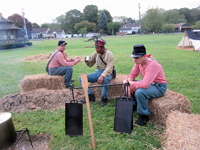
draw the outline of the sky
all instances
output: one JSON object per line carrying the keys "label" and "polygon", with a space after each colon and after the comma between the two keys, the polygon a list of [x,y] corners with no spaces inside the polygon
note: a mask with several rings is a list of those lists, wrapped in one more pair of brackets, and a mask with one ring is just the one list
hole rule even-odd
{"label": "sky", "polygon": [[2,13],[3,17],[7,19],[7,18],[15,13],[22,15],[22,7],[24,10],[25,14],[25,18],[26,18],[32,23],[36,23],[40,25],[44,23],[52,23],[55,18],[61,15],[65,15],[65,13],[73,9],[76,9],[83,13],[84,8],[88,5],[96,5],[99,11],[105,9],[109,11],[112,17],[119,16],[131,17],[133,19],[138,20],[139,18],[139,10],[138,5],[140,5],[140,13],[143,14],[149,9],[147,8],[157,8],[155,7],[166,9],[164,10],[177,9],[183,8],[185,7],[190,9],[199,7],[200,5],[200,0],[190,0],[186,1],[182,0],[139,0],[124,0],[120,1],[106,0],[69,0],[57,0],[59,1],[51,0],[36,0],[32,1],[26,0],[4,0],[4,1],[0,3],[0,12]]}

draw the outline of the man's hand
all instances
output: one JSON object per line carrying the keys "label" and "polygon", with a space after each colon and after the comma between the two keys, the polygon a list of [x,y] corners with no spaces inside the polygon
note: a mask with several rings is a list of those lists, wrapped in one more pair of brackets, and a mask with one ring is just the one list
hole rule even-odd
{"label": "man's hand", "polygon": [[76,57],[75,60],[76,64],[81,61],[81,58],[80,57]]}
{"label": "man's hand", "polygon": [[126,85],[130,85],[129,80],[125,80],[122,82]]}
{"label": "man's hand", "polygon": [[103,82],[104,77],[102,76],[101,75],[98,79],[97,83],[100,84]]}

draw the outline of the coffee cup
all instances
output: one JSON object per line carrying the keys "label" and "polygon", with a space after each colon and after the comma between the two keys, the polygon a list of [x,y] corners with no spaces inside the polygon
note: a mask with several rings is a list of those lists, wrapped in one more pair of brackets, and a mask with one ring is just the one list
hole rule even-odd
{"label": "coffee cup", "polygon": [[86,56],[86,61],[89,61],[90,60],[90,56]]}

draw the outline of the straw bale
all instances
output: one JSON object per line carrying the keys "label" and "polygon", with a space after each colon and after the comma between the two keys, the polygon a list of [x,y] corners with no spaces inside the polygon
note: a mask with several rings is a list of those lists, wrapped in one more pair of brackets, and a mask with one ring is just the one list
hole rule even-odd
{"label": "straw bale", "polygon": [[57,75],[55,76],[51,76],[47,74],[36,74],[38,75],[33,75],[25,76],[21,82],[20,85],[20,92],[32,91],[30,90],[45,88],[50,90],[51,89],[57,90],[60,89],[60,90],[66,88],[65,83],[64,77],[62,76]]}
{"label": "straw bale", "polygon": [[166,123],[166,121],[168,114],[170,114],[171,111],[173,111],[177,110],[184,113],[191,113],[191,104],[187,97],[186,97],[179,93],[175,92],[172,91],[167,89],[167,90],[164,96],[159,98],[153,99],[149,101],[149,108],[151,111],[151,113],[149,117],[151,121],[158,125],[165,127]]}
{"label": "straw bale", "polygon": [[[109,86],[108,98],[114,98],[118,97],[122,94],[124,94],[123,87],[122,85],[116,85],[114,86]],[[112,79],[110,83],[108,84],[118,84],[123,83],[123,79],[124,81],[127,77],[127,75],[119,74],[117,74],[115,79]],[[102,96],[101,95],[101,87],[94,87],[96,88],[91,88],[92,91],[95,96],[96,99],[99,100],[100,100]],[[89,83],[89,86],[100,85],[96,83],[96,82],[94,83]]]}
{"label": "straw bale", "polygon": [[200,149],[200,115],[196,115],[192,114],[182,113],[179,111],[174,111],[169,114],[167,119],[166,122],[166,129],[163,135],[162,140],[162,144],[164,148],[164,149],[169,150],[181,149],[182,150],[196,150]]}

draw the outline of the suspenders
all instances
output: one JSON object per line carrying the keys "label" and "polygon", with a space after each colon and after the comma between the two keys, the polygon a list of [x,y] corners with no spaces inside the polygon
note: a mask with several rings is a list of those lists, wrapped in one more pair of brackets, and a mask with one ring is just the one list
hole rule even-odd
{"label": "suspenders", "polygon": [[[107,56],[108,50],[106,50],[105,58],[105,62],[107,65]],[[96,58],[96,67],[97,69],[97,64],[99,56],[98,52]]]}

